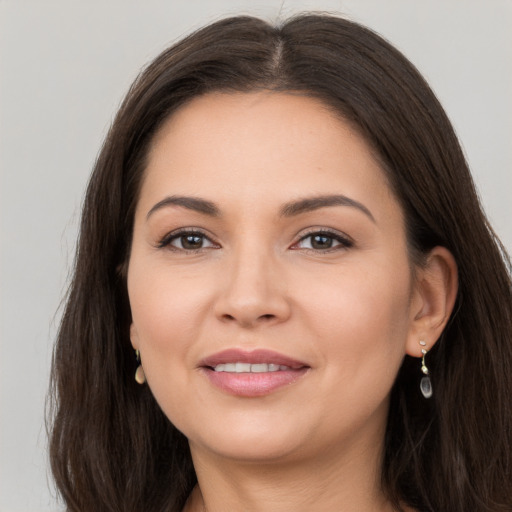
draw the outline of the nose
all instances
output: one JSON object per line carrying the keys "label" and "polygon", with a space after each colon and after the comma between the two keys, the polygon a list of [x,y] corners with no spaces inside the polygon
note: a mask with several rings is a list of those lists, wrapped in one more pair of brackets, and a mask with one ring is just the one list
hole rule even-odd
{"label": "nose", "polygon": [[219,278],[223,284],[217,298],[214,308],[216,317],[223,322],[237,324],[245,328],[254,328],[261,325],[268,325],[281,323],[289,318],[291,313],[290,302],[287,296],[286,281],[276,259],[261,251],[247,250],[234,255],[226,265],[227,269]]}

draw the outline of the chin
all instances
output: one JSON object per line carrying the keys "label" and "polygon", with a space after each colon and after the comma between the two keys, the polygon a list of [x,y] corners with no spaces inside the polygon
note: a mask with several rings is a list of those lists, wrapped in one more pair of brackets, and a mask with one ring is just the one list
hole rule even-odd
{"label": "chin", "polygon": [[294,425],[286,425],[274,423],[264,424],[256,418],[250,418],[246,416],[245,421],[224,423],[210,426],[207,432],[185,434],[189,440],[192,452],[196,448],[202,451],[207,451],[222,458],[255,463],[276,462],[294,458],[307,444],[307,436],[300,435],[300,430]]}
{"label": "chin", "polygon": [[[207,450],[219,458],[245,463],[263,464],[290,461],[294,460],[299,452],[303,447],[293,446],[285,444],[278,440],[275,441],[267,439],[263,441],[259,439],[255,440],[230,439],[225,442],[208,443],[201,446],[202,451]],[[191,449],[193,453],[195,444],[191,442]]]}

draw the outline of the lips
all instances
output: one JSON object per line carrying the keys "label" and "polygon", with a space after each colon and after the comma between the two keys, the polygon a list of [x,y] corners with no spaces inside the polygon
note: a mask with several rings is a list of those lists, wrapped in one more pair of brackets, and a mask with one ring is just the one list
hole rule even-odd
{"label": "lips", "polygon": [[305,375],[310,368],[306,363],[272,351],[260,349],[252,351],[245,351],[237,349],[229,349],[208,357],[201,361],[200,368],[213,386],[231,395],[247,397],[257,397],[269,394],[285,386],[292,384]]}
{"label": "lips", "polygon": [[273,351],[261,349],[250,351],[245,351],[237,349],[228,349],[210,356],[201,361],[200,366],[213,368],[220,364],[239,363],[247,363],[252,365],[261,364],[270,364],[288,367],[292,369],[296,369],[308,366],[306,363],[299,361]]}

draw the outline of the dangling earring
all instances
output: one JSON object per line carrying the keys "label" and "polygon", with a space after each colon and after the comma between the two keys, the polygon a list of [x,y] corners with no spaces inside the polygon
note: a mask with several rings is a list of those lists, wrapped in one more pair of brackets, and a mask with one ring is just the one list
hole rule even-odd
{"label": "dangling earring", "polygon": [[136,370],[135,375],[135,379],[137,383],[141,385],[145,383],[146,381],[145,374],[142,366],[140,363],[140,354],[139,350],[135,350],[136,359],[139,364]]}
{"label": "dangling earring", "polygon": [[431,380],[429,376],[429,371],[426,365],[425,361],[425,357],[427,353],[426,342],[422,340],[419,342],[422,347],[421,351],[422,355],[421,371],[425,376],[421,378],[420,385],[420,389],[425,399],[431,398],[433,394],[433,390]]}

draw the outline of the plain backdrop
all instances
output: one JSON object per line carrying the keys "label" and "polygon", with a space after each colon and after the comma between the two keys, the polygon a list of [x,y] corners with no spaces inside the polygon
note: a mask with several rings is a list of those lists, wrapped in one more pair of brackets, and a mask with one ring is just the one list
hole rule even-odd
{"label": "plain backdrop", "polygon": [[273,21],[304,9],[335,11],[372,27],[401,49],[427,78],[451,117],[464,147],[488,215],[509,251],[512,247],[512,150],[512,0],[471,1],[443,0],[264,1],[220,0],[201,1],[145,0],[94,1],[0,0],[0,307],[0,512],[39,512],[60,510],[47,468],[44,408],[50,357],[73,254],[82,195],[93,162],[119,102],[142,66],[177,38],[206,23],[230,14],[252,13]]}

